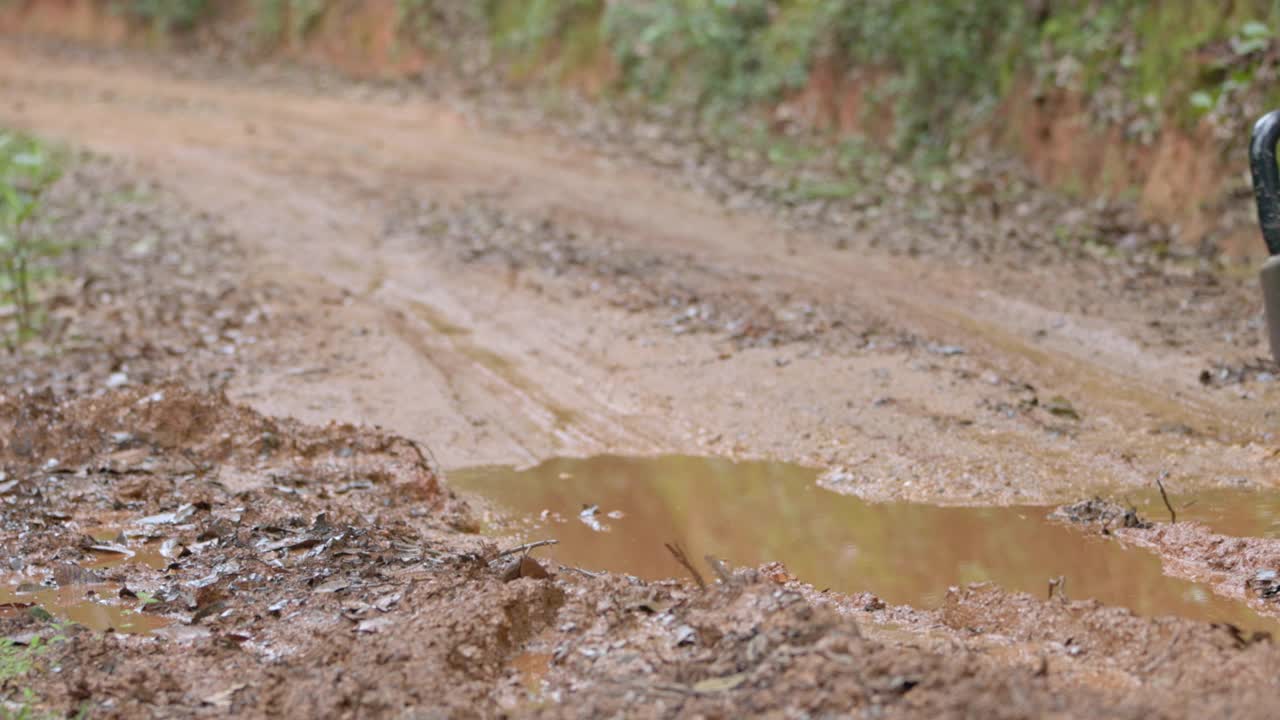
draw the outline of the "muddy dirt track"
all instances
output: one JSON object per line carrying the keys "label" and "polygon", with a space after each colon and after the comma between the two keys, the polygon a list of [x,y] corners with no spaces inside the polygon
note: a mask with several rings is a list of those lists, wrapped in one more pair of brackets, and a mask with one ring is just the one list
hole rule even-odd
{"label": "muddy dirt track", "polygon": [[[135,162],[201,210],[220,218],[252,248],[254,274],[320,300],[306,334],[292,338],[294,360],[316,374],[290,377],[264,369],[238,378],[232,394],[264,410],[305,419],[365,421],[433,442],[445,466],[531,461],[559,454],[690,452],[769,456],[847,468],[841,489],[865,495],[970,502],[1063,499],[1087,486],[1146,487],[1160,470],[1173,472],[1175,482],[1270,485],[1274,395],[1267,383],[1223,390],[1201,384],[1201,372],[1222,361],[1241,363],[1264,353],[1257,341],[1253,288],[1178,283],[1126,295],[1102,282],[1103,269],[1023,252],[986,262],[962,254],[933,261],[871,248],[877,239],[838,227],[801,233],[750,209],[733,211],[653,169],[601,158],[547,133],[502,134],[440,105],[373,91],[328,94],[187,80],[132,64],[42,61],[8,47],[0,59],[0,120]],[[721,319],[746,339],[772,333],[782,342],[761,349],[708,333],[673,334],[671,325]],[[491,248],[457,247],[452,236],[478,232],[467,220],[523,235]],[[648,293],[647,313],[626,310],[631,288]],[[467,208],[466,214],[422,211],[423,203]],[[949,242],[942,231],[918,244]]]}
{"label": "muddy dirt track", "polygon": [[[165,361],[215,390],[124,390],[107,398],[11,405],[40,435],[5,447],[14,466],[37,474],[59,439],[77,449],[58,458],[101,482],[81,488],[83,472],[51,495],[88,502],[99,524],[191,506],[172,541],[217,550],[169,571],[173,594],[135,567],[67,584],[108,583],[116,594],[149,582],[163,609],[198,631],[171,634],[221,662],[215,673],[191,653],[158,680],[145,678],[151,640],[77,635],[63,654],[68,680],[41,689],[65,708],[89,700],[105,715],[170,711],[402,716],[414,707],[450,708],[454,714],[574,714],[892,711],[908,715],[1182,715],[1192,697],[1204,711],[1264,715],[1276,650],[1233,629],[1178,619],[1146,620],[1090,603],[1045,602],[988,588],[953,591],[938,610],[889,608],[872,596],[822,598],[780,569],[726,573],[711,590],[563,569],[504,567],[495,547],[469,535],[471,510],[439,485],[439,468],[532,464],[557,456],[689,454],[793,461],[820,469],[825,486],[865,498],[967,505],[1044,505],[1148,490],[1160,474],[1181,495],[1217,487],[1271,490],[1277,469],[1274,375],[1265,363],[1252,275],[1208,268],[1192,255],[1152,262],[1130,255],[1099,257],[1054,249],[1054,217],[1026,199],[1013,208],[960,207],[954,227],[894,214],[801,216],[724,189],[714,167],[619,149],[607,139],[389,87],[228,74],[113,55],[81,55],[0,43],[0,122],[99,153],[158,185],[191,215],[234,241],[235,252],[211,258],[192,246],[196,277],[182,295],[269,319],[251,342],[222,345],[198,327],[172,342],[203,348]],[[1170,559],[1165,572],[1208,582],[1229,598],[1245,598],[1247,580],[1280,558],[1272,540],[1231,540],[1203,528],[1132,527],[1111,508],[1077,518]],[[54,566],[79,533],[50,530],[27,564]],[[136,409],[170,398],[187,434],[165,440],[166,424]],[[235,468],[205,490],[192,478],[216,463]],[[93,663],[115,655],[128,674],[108,680]],[[277,621],[298,595],[312,595],[287,628]],[[117,431],[113,447],[88,440],[97,424]],[[904,206],[939,189],[915,185],[902,191]],[[993,235],[986,246],[967,241],[966,227]],[[307,462],[270,463],[281,447]],[[163,469],[129,470],[148,455]],[[134,339],[159,331],[140,320]],[[527,697],[530,672],[544,690]]]}

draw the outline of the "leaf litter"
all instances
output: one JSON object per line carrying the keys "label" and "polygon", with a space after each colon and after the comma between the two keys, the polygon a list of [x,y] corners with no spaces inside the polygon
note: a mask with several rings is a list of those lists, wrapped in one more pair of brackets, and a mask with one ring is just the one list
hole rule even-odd
{"label": "leaf litter", "polygon": [[[77,167],[59,191],[71,225],[111,229],[103,253],[69,266],[54,335],[71,343],[39,364],[5,361],[0,399],[0,492],[5,499],[0,536],[20,596],[56,590],[118,613],[154,619],[165,626],[130,634],[73,626],[46,659],[57,671],[25,680],[51,708],[73,710],[88,702],[93,717],[190,716],[202,707],[240,716],[401,717],[428,709],[439,715],[653,716],[803,714],[1138,717],[1170,712],[1264,717],[1276,690],[1277,650],[1268,642],[1241,641],[1232,629],[1172,618],[1150,620],[1085,601],[1046,602],[984,586],[955,588],[937,612],[890,606],[871,595],[829,596],[796,581],[784,567],[734,568],[710,559],[711,583],[681,549],[677,556],[699,585],[581,572],[532,557],[530,543],[503,550],[471,532],[476,517],[412,441],[375,430],[336,424],[320,427],[269,417],[230,402],[221,390],[288,303],[277,286],[249,284],[237,240],[165,197],[106,204],[128,173],[97,160]],[[727,334],[739,347],[779,344],[841,331],[823,312],[780,297],[696,299],[660,278],[656,284],[619,284],[613,301],[651,309],[676,298],[671,333],[709,330]],[[552,228],[554,244],[537,256],[513,234],[511,247],[479,253],[575,272],[573,238]],[[45,631],[51,616],[30,598],[4,604],[0,616],[5,637],[29,639]],[[139,537],[160,542],[164,568],[128,563],[92,570],[80,566],[89,552],[132,553]],[[112,525],[144,531],[137,535],[82,545],[87,528]],[[535,692],[523,681],[519,657],[546,657]],[[463,218],[446,242],[460,244],[486,216]],[[615,267],[621,277],[650,260],[641,255]],[[580,277],[589,284],[606,264],[596,263]],[[447,216],[453,209],[436,206],[411,212]],[[1273,578],[1258,575],[1262,594]]]}

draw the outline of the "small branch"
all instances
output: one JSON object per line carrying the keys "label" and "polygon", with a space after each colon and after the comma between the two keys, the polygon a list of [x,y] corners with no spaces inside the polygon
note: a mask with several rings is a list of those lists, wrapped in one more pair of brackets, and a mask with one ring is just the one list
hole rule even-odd
{"label": "small branch", "polygon": [[714,573],[718,576],[722,583],[731,584],[733,579],[732,574],[726,564],[721,560],[709,554],[705,556],[706,563],[710,566]]}
{"label": "small branch", "polygon": [[706,590],[706,583],[702,576],[689,559],[683,549],[679,544],[664,543],[666,549],[670,552],[677,562],[683,566],[692,576],[701,590]]}
{"label": "small branch", "polygon": [[1176,512],[1170,501],[1163,483],[1163,479],[1169,474],[1167,472],[1163,472],[1155,479],[1162,499],[1171,517],[1171,524],[1176,524]]}
{"label": "small branch", "polygon": [[1170,657],[1181,640],[1183,633],[1180,627],[1174,634],[1167,646],[1159,655],[1152,659],[1138,671],[1141,675],[1145,675],[1149,674]]}
{"label": "small branch", "polygon": [[560,542],[555,539],[544,539],[515,547],[500,552],[491,558],[490,562],[504,557],[523,552],[526,553],[539,547],[554,545]]}
{"label": "small branch", "polygon": [[424,448],[418,441],[407,437],[402,438],[411,448],[416,454],[422,467],[430,473],[437,476],[440,475],[439,464],[429,447]]}
{"label": "small branch", "polygon": [[1065,594],[1066,580],[1065,576],[1058,576],[1048,581],[1048,600],[1052,601],[1056,594],[1059,599],[1065,602],[1069,600]]}

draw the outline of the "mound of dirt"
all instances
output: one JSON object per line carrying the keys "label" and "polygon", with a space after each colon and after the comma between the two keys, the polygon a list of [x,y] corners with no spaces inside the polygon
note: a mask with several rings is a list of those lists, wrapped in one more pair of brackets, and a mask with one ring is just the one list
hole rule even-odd
{"label": "mound of dirt", "polygon": [[417,500],[439,507],[444,497],[437,472],[424,449],[411,440],[341,423],[315,429],[292,420],[269,418],[247,407],[232,404],[222,392],[196,392],[174,382],[162,385],[111,392],[104,395],[58,401],[51,392],[0,398],[0,461],[10,475],[38,482],[44,474],[105,472],[121,475],[142,475],[185,470],[219,478],[224,485],[236,478],[245,483],[252,475],[280,479],[305,477],[306,481],[389,482]]}
{"label": "mound of dirt", "polygon": [[[720,580],[705,588],[590,573],[537,560],[520,547],[507,551],[473,534],[474,516],[444,485],[424,453],[412,442],[373,430],[337,425],[318,427],[266,417],[216,394],[169,384],[80,398],[22,395],[3,399],[4,516],[0,552],[11,572],[0,606],[0,633],[28,641],[61,633],[21,682],[52,708],[90,707],[99,718],[226,713],[248,716],[400,717],[427,708],[442,717],[468,714],[673,716],[791,713],[1026,717],[1054,713],[1140,717],[1192,696],[1208,711],[1252,708],[1218,687],[1216,667],[1248,675],[1252,689],[1270,687],[1263,671],[1277,651],[1263,638],[1183,619],[1144,619],[1090,602],[1043,601],[980,587],[954,590],[936,618],[863,598],[826,598],[792,579],[783,568],[719,570]],[[106,633],[79,626],[59,631],[37,608],[62,618],[89,611],[109,618]],[[940,620],[941,641],[915,634]],[[890,621],[917,628],[904,635]],[[52,463],[49,451],[70,451]]]}
{"label": "mound of dirt", "polygon": [[1152,524],[1140,516],[1135,508],[1123,506],[1096,496],[1089,499],[1058,508],[1051,516],[1075,523],[1097,525],[1106,528],[1150,528]]}

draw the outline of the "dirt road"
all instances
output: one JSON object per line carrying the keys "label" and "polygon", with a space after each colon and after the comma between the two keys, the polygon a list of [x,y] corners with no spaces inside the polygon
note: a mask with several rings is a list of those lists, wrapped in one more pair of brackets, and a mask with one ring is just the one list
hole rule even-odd
{"label": "dirt road", "polygon": [[[459,716],[886,711],[904,716],[1267,714],[1276,652],[1242,602],[1274,620],[1280,541],[1256,537],[1273,517],[1248,497],[1216,533],[1197,523],[1149,523],[1119,504],[1080,502],[1050,521],[1016,506],[997,512],[833,502],[803,469],[759,465],[754,485],[714,461],[671,459],[655,464],[667,496],[689,499],[699,534],[741,538],[748,564],[775,560],[787,545],[803,545],[809,565],[720,568],[706,588],[668,580],[666,495],[600,522],[644,526],[649,580],[552,564],[528,566],[474,533],[478,517],[433,470],[427,446],[447,469],[536,462],[558,456],[694,454],[797,461],[820,469],[828,487],[874,500],[911,499],[953,505],[1031,505],[1147,490],[1162,472],[1176,497],[1203,489],[1274,488],[1277,389],[1263,349],[1253,276],[1185,255],[1084,249],[1060,237],[1081,204],[1013,188],[957,193],[941,220],[927,200],[947,189],[889,172],[898,199],[860,215],[751,196],[694,148],[604,140],[589,127],[517,117],[502,103],[426,99],[409,89],[212,67],[209,62],[56,51],[0,41],[0,122],[111,156],[106,164],[80,163],[56,200],[74,231],[111,237],[68,265],[63,311],[76,321],[70,344],[31,363],[15,355],[0,366],[0,464],[7,528],[0,541],[16,580],[0,599],[0,630],[25,640],[57,631],[35,610],[61,592],[83,628],[51,646],[58,670],[16,677],[54,707],[125,717],[171,711],[187,715],[400,716],[423,707]],[[928,608],[906,607],[919,592],[864,592],[870,575],[933,588],[931,566],[911,553],[961,567],[992,547],[1038,597],[1007,592],[1014,582],[947,590]],[[578,556],[645,556],[632,535],[602,541],[571,517]],[[547,484],[591,483],[605,460],[541,466]],[[1077,564],[1076,585],[1044,591],[1044,557]],[[1076,589],[1145,608],[1155,619],[1072,597]],[[845,572],[849,595],[806,586]],[[225,387],[251,411],[203,389]],[[329,424],[333,420],[382,426],[387,432]],[[25,384],[68,391],[24,396]],[[752,502],[720,508],[734,494]]]}
{"label": "dirt road", "polygon": [[[1217,359],[1240,360],[1261,349],[1211,322],[1224,306],[1253,317],[1250,280],[1206,293],[1172,283],[1176,313],[1100,286],[1093,266],[1051,267],[1034,255],[1010,258],[999,273],[981,262],[902,255],[874,247],[876,238],[855,235],[843,249],[818,232],[800,232],[752,210],[731,210],[654,169],[611,161],[549,134],[500,132],[440,105],[385,92],[316,93],[288,87],[236,86],[108,60],[47,62],[31,50],[0,48],[0,121],[136,162],[225,223],[253,249],[257,277],[309,299],[303,332],[285,343],[278,362],[243,372],[233,392],[262,410],[307,419],[336,418],[382,425],[437,446],[445,466],[529,462],[555,455],[686,452],[775,457],[840,469],[831,482],[858,495],[972,503],[1060,500],[1089,488],[1146,487],[1159,471],[1170,471],[1179,487],[1228,483],[1267,487],[1274,481],[1272,385],[1220,388],[1203,385],[1199,375]],[[706,315],[707,302],[734,327],[783,336],[773,347],[751,347],[722,332],[682,333]],[[507,226],[525,228],[525,243],[464,252],[457,241]],[[441,208],[470,208],[489,226],[449,228],[459,213]],[[618,295],[623,285],[649,292],[639,310]],[[1163,324],[1176,339],[1151,334]]]}

